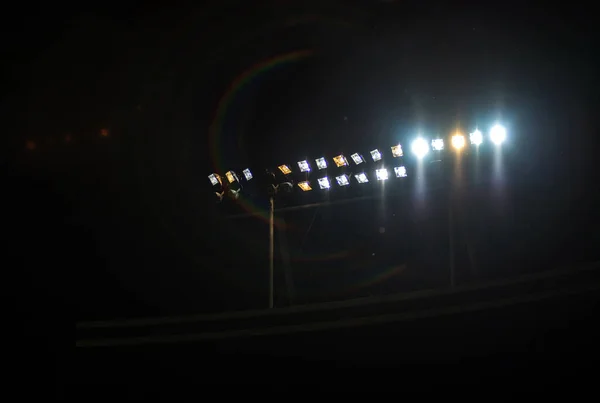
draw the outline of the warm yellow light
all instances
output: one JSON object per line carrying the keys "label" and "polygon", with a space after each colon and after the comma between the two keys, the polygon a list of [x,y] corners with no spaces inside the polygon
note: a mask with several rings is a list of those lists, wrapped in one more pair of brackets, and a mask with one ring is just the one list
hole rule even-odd
{"label": "warm yellow light", "polygon": [[226,174],[227,180],[228,178],[229,183],[233,183],[235,180],[236,179],[232,171],[228,171]]}
{"label": "warm yellow light", "polygon": [[465,145],[465,136],[459,133],[458,133],[454,135],[453,134],[451,141],[453,147],[458,150],[463,148]]}
{"label": "warm yellow light", "polygon": [[298,183],[298,186],[304,191],[308,191],[312,190],[312,189],[308,181],[306,181]]}
{"label": "warm yellow light", "polygon": [[282,173],[286,175],[291,173],[292,172],[290,168],[286,165],[280,165],[278,168],[280,169]]}
{"label": "warm yellow light", "polygon": [[333,158],[333,160],[337,167],[345,166],[348,165],[346,158],[342,155],[339,155]]}

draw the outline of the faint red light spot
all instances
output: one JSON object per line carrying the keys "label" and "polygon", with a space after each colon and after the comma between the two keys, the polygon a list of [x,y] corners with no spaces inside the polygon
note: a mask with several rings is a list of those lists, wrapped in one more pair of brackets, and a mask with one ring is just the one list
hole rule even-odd
{"label": "faint red light spot", "polygon": [[36,147],[36,143],[34,141],[28,140],[26,143],[26,148],[29,150],[34,150]]}
{"label": "faint red light spot", "polygon": [[65,137],[64,141],[66,142],[64,143],[68,143],[66,144],[70,143],[72,138],[71,139],[71,135],[67,134]]}
{"label": "faint red light spot", "polygon": [[109,130],[105,128],[104,128],[100,130],[100,135],[103,137],[108,137],[109,134]]}

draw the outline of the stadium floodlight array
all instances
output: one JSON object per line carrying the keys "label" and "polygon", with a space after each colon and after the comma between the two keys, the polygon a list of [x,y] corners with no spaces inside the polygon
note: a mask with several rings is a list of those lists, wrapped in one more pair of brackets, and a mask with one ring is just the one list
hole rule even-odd
{"label": "stadium floodlight array", "polygon": [[365,183],[369,182],[367,175],[363,172],[356,174],[355,177],[357,179],[358,183],[362,184]]}
{"label": "stadium floodlight array", "polygon": [[397,178],[405,177],[407,176],[407,172],[405,167],[404,166],[394,167],[394,170]]}
{"label": "stadium floodlight array", "polygon": [[483,136],[481,132],[477,128],[474,132],[470,133],[469,138],[470,136],[470,143],[476,146],[479,146],[483,141]]}
{"label": "stadium floodlight array", "polygon": [[251,180],[253,177],[252,173],[251,173],[250,169],[247,168],[242,171],[247,181]]}
{"label": "stadium floodlight array", "polygon": [[339,186],[346,186],[350,184],[349,177],[349,176],[344,174],[336,177],[336,180]]}
{"label": "stadium floodlight array", "polygon": [[320,189],[329,189],[330,187],[330,183],[328,177],[318,178],[318,182]]}
{"label": "stadium floodlight array", "polygon": [[347,166],[348,164],[348,163],[344,155],[341,154],[333,158],[334,162],[335,163],[337,167]]}
{"label": "stadium floodlight array", "polygon": [[403,152],[402,148],[400,144],[396,145],[391,147],[393,157],[401,157],[403,156]]}
{"label": "stadium floodlight array", "polygon": [[327,163],[325,158],[322,157],[315,160],[317,166],[319,170],[328,168],[327,167]]}
{"label": "stadium floodlight array", "polygon": [[290,174],[292,172],[290,168],[287,165],[283,164],[285,165],[281,165],[278,167],[283,174],[286,175]]}
{"label": "stadium floodlight array", "polygon": [[380,161],[382,157],[380,151],[377,149],[373,149],[375,150],[370,151],[370,153],[374,162]]}
{"label": "stadium floodlight array", "polygon": [[362,156],[357,153],[355,153],[351,155],[351,157],[355,163],[357,165],[358,165],[365,161],[364,160]]}
{"label": "stadium floodlight array", "polygon": [[297,163],[301,172],[308,172],[310,171],[310,167],[308,161],[304,160],[302,161],[298,161],[298,163]]}
{"label": "stadium floodlight array", "polygon": [[312,189],[309,182],[308,181],[304,181],[299,183],[298,184],[299,188],[304,191],[308,191],[312,190]]}
{"label": "stadium floodlight array", "polygon": [[376,170],[376,178],[381,181],[383,180],[387,180],[389,176],[388,170],[384,168],[382,168]]}
{"label": "stadium floodlight array", "polygon": [[431,145],[433,150],[438,151],[442,151],[444,148],[444,140],[440,138],[436,138],[431,141]]}

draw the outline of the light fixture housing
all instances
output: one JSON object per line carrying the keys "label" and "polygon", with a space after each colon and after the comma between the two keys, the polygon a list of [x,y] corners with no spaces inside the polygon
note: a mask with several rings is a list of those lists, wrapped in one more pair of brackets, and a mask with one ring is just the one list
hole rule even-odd
{"label": "light fixture housing", "polygon": [[327,163],[325,158],[323,157],[322,157],[315,160],[317,166],[319,170],[328,168],[327,167]]}
{"label": "light fixture housing", "polygon": [[452,146],[457,150],[464,148],[466,143],[464,134],[459,133],[457,133],[452,136],[451,141]]}
{"label": "light fixture housing", "polygon": [[383,168],[376,170],[376,179],[382,181],[382,180],[386,180],[389,178],[389,174],[387,169]]}
{"label": "light fixture housing", "polygon": [[374,162],[376,162],[382,159],[382,157],[380,151],[377,149],[373,149],[375,150],[370,151],[370,153]]}
{"label": "light fixture housing", "polygon": [[333,158],[334,162],[335,163],[337,167],[347,166],[349,164],[344,156],[344,155],[341,154]]}
{"label": "light fixture housing", "polygon": [[413,141],[411,147],[413,153],[420,159],[424,157],[429,151],[429,147],[427,142],[426,142],[423,138],[419,137]]}
{"label": "light fixture housing", "polygon": [[470,142],[472,144],[478,146],[483,142],[483,136],[481,132],[477,128],[475,131],[469,134]]}
{"label": "light fixture housing", "polygon": [[248,167],[242,171],[247,181],[251,180],[254,177]]}
{"label": "light fixture housing", "polygon": [[307,181],[302,181],[304,182],[299,182],[298,185],[302,191],[308,191],[312,190],[312,187],[311,187],[309,182]]}
{"label": "light fixture housing", "polygon": [[329,189],[330,187],[330,182],[327,176],[322,178],[319,178],[318,181],[319,187],[322,189]]}
{"label": "light fixture housing", "polygon": [[407,172],[405,167],[403,166],[398,166],[400,167],[395,167],[394,169],[396,176],[396,177],[400,178],[403,177],[407,177]]}
{"label": "light fixture housing", "polygon": [[506,128],[499,124],[496,124],[491,128],[490,133],[490,138],[494,144],[499,145],[505,141],[506,139]]}
{"label": "light fixture housing", "polygon": [[304,160],[302,161],[298,161],[298,166],[301,172],[308,172],[310,171],[310,167],[308,161]]}
{"label": "light fixture housing", "polygon": [[361,184],[369,182],[367,175],[363,172],[356,174],[355,177],[359,184],[360,182]]}
{"label": "light fixture housing", "polygon": [[290,174],[292,172],[290,168],[286,165],[281,165],[278,167],[283,174],[286,175]]}
{"label": "light fixture housing", "polygon": [[212,173],[214,174],[210,174],[208,177],[210,181],[213,186],[217,185],[221,183],[221,179],[219,175]]}
{"label": "light fixture housing", "polygon": [[440,138],[436,138],[438,139],[433,139],[431,142],[431,146],[433,150],[438,151],[442,151],[444,148],[444,140]]}
{"label": "light fixture housing", "polygon": [[403,156],[403,152],[402,148],[400,144],[396,145],[391,147],[393,157],[401,157]]}
{"label": "light fixture housing", "polygon": [[358,165],[364,161],[363,157],[357,153],[355,153],[351,155],[351,157],[355,163],[357,165]]}
{"label": "light fixture housing", "polygon": [[341,175],[336,177],[336,180],[339,186],[346,186],[350,184],[349,178],[348,175]]}

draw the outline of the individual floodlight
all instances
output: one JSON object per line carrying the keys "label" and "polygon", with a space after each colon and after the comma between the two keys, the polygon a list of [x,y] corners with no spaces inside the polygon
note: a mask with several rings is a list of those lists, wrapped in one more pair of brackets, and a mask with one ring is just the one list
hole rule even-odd
{"label": "individual floodlight", "polygon": [[219,175],[215,174],[210,174],[208,177],[212,185],[214,186],[220,183],[221,181]]}
{"label": "individual floodlight", "polygon": [[305,181],[298,183],[298,186],[304,191],[308,191],[312,190],[312,189],[308,181]]}
{"label": "individual floodlight", "polygon": [[376,176],[377,180],[387,180],[389,176],[388,171],[387,169],[383,168],[376,170]]}
{"label": "individual floodlight", "polygon": [[227,179],[230,184],[236,181],[238,181],[237,175],[232,171],[228,171],[226,174]]}
{"label": "individual floodlight", "polygon": [[337,167],[347,166],[348,164],[347,160],[346,159],[343,155],[339,155],[333,158],[333,159]]}
{"label": "individual floodlight", "polygon": [[324,157],[315,160],[316,163],[319,170],[327,168],[327,163]]}
{"label": "individual floodlight", "polygon": [[403,156],[403,152],[402,148],[400,144],[396,145],[391,147],[393,156],[396,157],[401,157]]}
{"label": "individual floodlight", "polygon": [[499,145],[506,140],[506,129],[502,126],[498,124],[496,124],[491,128],[490,133],[490,139],[497,145]]}
{"label": "individual floodlight", "polygon": [[464,148],[466,142],[465,140],[465,136],[459,133],[456,133],[456,134],[452,136],[451,141],[453,147],[457,150]]}
{"label": "individual floodlight", "polygon": [[298,164],[299,168],[301,172],[306,172],[310,171],[310,167],[308,163],[308,161],[304,160],[303,161],[299,161]]}
{"label": "individual floodlight", "polygon": [[247,181],[251,180],[253,177],[253,176],[250,170],[247,168],[242,171]]}
{"label": "individual floodlight", "polygon": [[359,183],[367,183],[368,181],[368,179],[365,173],[363,172],[355,175],[355,177]]}
{"label": "individual floodlight", "polygon": [[346,186],[350,184],[348,175],[342,175],[336,177],[336,180],[339,186]]}
{"label": "individual floodlight", "polygon": [[321,189],[329,189],[330,187],[330,183],[328,177],[318,178],[318,183]]}
{"label": "individual floodlight", "polygon": [[292,172],[290,168],[286,165],[281,165],[278,167],[283,174],[287,175],[291,173]]}
{"label": "individual floodlight", "polygon": [[398,178],[407,176],[407,172],[405,167],[404,166],[400,166],[394,168],[395,173]]}
{"label": "individual floodlight", "polygon": [[442,151],[444,148],[444,140],[440,138],[436,138],[438,139],[433,139],[431,142],[431,146],[433,150],[438,151]]}
{"label": "individual floodlight", "polygon": [[428,144],[423,138],[419,137],[412,142],[412,151],[419,159],[424,157],[428,152],[429,148]]}
{"label": "individual floodlight", "polygon": [[363,162],[364,162],[364,160],[362,156],[357,153],[355,153],[351,155],[351,157],[355,163],[357,165]]}
{"label": "individual floodlight", "polygon": [[380,161],[382,157],[380,151],[377,149],[370,151],[370,153],[374,162]]}
{"label": "individual floodlight", "polygon": [[469,138],[470,136],[470,143],[477,146],[481,144],[483,140],[483,136],[481,132],[477,128],[474,132],[470,133]]}

